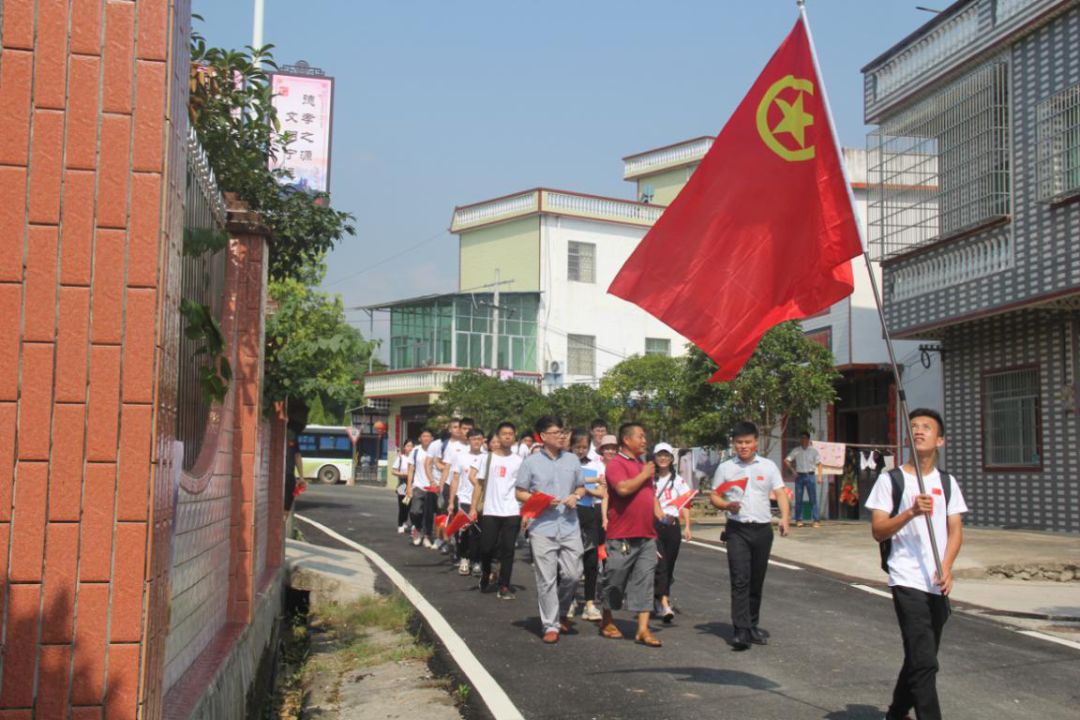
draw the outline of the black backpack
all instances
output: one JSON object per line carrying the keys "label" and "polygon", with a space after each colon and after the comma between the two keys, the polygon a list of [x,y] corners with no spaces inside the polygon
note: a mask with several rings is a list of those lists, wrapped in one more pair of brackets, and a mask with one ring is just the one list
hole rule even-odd
{"label": "black backpack", "polygon": [[[902,500],[905,484],[903,473],[900,467],[890,469],[888,474],[891,480],[893,505],[889,517],[895,517],[899,511],[899,506]],[[881,568],[884,572],[889,573],[888,562],[892,547],[892,537],[880,542],[879,546],[881,559]],[[943,493],[947,510],[951,494],[952,478],[948,473],[938,468],[939,475],[942,479]]]}

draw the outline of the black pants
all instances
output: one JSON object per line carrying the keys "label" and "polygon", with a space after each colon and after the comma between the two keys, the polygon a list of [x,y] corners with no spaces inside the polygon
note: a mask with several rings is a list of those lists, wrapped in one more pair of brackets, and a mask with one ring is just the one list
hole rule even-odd
{"label": "black pants", "polygon": [[731,587],[731,601],[732,623],[736,630],[747,630],[758,625],[763,587],[774,533],[770,523],[744,523],[728,520],[726,527],[728,559]]}
{"label": "black pants", "polygon": [[583,507],[579,505],[577,510],[584,551],[582,556],[584,584],[584,599],[591,602],[596,600],[596,591],[599,574],[598,561],[598,551],[600,540],[601,525],[600,508],[591,506]]}
{"label": "black pants", "polygon": [[905,658],[897,680],[887,718],[898,719],[904,717],[913,708],[919,720],[939,720],[941,716],[936,687],[936,677],[938,669],[937,655],[943,628],[950,613],[948,598],[908,587],[894,586],[892,590],[894,605],[902,637]]}
{"label": "black pants", "polygon": [[674,579],[674,571],[681,545],[682,537],[680,523],[676,520],[668,524],[656,523],[657,537],[657,547],[659,555],[656,569],[654,585],[654,595],[657,600],[664,596],[670,596],[671,585]]}
{"label": "black pants", "polygon": [[397,494],[397,521],[396,526],[399,527],[403,526],[406,522],[409,516],[409,506],[403,502],[405,495],[403,494]]}
{"label": "black pants", "polygon": [[430,540],[433,540],[434,520],[439,494],[434,492],[421,491],[421,497],[414,496],[410,513],[413,527]]}
{"label": "black pants", "polygon": [[[477,545],[476,536],[477,532],[475,522],[457,533],[456,538],[456,546],[457,556],[459,560],[466,559],[471,562],[476,561],[477,549]],[[457,502],[457,510],[469,514],[471,507],[471,503]]]}
{"label": "black pants", "polygon": [[502,588],[510,586],[515,550],[515,545],[520,526],[520,516],[494,516],[482,515],[480,519],[480,559],[482,567],[481,586],[487,586],[493,560],[497,551],[500,567],[498,586]]}

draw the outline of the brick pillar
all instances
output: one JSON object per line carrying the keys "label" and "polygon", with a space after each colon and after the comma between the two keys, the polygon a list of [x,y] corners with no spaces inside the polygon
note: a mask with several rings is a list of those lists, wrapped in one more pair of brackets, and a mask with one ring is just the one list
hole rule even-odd
{"label": "brick pillar", "polygon": [[147,628],[167,607],[152,602],[152,572],[162,566],[161,547],[150,542],[160,496],[156,447],[171,427],[158,410],[175,403],[175,386],[160,385],[166,318],[176,313],[167,295],[170,257],[178,257],[178,238],[168,232],[167,188],[175,183],[175,137],[183,137],[187,88],[189,8],[185,0],[4,0],[0,60],[0,485],[0,567],[0,573],[0,609],[6,637],[0,670],[0,715],[7,717],[103,717],[123,719],[158,714],[150,676],[156,647]]}
{"label": "brick pillar", "polygon": [[234,377],[235,427],[233,438],[233,471],[229,613],[229,622],[248,623],[251,618],[255,587],[255,487],[260,475],[257,468],[260,419],[264,338],[265,291],[267,267],[266,243],[269,232],[251,211],[230,192],[225,195],[229,213],[230,255],[226,285],[236,290],[228,301],[236,329],[233,373]]}

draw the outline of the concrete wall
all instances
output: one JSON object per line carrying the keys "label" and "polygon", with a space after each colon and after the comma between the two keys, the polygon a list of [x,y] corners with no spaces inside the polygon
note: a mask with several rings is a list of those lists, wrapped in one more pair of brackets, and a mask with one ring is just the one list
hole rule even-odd
{"label": "concrete wall", "polygon": [[636,188],[637,194],[636,199],[640,200],[647,186],[651,186],[653,193],[651,204],[666,206],[670,204],[689,180],[699,164],[695,164],[660,172],[650,175],[644,175],[636,178]]}
{"label": "concrete wall", "polygon": [[459,244],[459,289],[465,291],[493,283],[497,268],[503,281],[515,281],[500,287],[502,292],[534,292],[539,289],[540,269],[539,219],[534,216],[461,232]]}
{"label": "concrete wall", "polygon": [[[607,293],[607,289],[618,271],[645,234],[645,228],[549,215],[543,215],[541,225],[541,303],[538,321],[538,348],[543,370],[547,370],[553,360],[563,369],[562,382],[566,384],[581,382],[594,384],[605,371],[630,355],[645,353],[645,337],[670,339],[671,355],[683,354],[686,340],[655,318],[636,306]],[[567,375],[567,334],[593,335],[596,339],[596,376]],[[595,283],[570,282],[567,278],[569,245],[571,241],[595,244]],[[677,273],[677,262],[674,258],[670,272]]]}

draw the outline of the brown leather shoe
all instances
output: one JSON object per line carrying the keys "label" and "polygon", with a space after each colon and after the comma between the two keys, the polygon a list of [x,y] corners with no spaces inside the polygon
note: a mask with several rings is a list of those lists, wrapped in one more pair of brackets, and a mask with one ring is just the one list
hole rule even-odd
{"label": "brown leather shoe", "polygon": [[547,644],[556,644],[559,640],[559,633],[553,630],[548,630],[543,636],[543,642]]}
{"label": "brown leather shoe", "polygon": [[663,643],[648,631],[645,632],[636,635],[635,640],[637,643],[651,647],[661,647]]}
{"label": "brown leather shoe", "polygon": [[614,623],[611,611],[604,609],[600,623],[600,634],[604,637],[611,639],[618,639],[623,637],[621,632]]}
{"label": "brown leather shoe", "polygon": [[565,616],[560,618],[559,625],[561,633],[565,634],[570,632],[571,625],[568,617]]}

